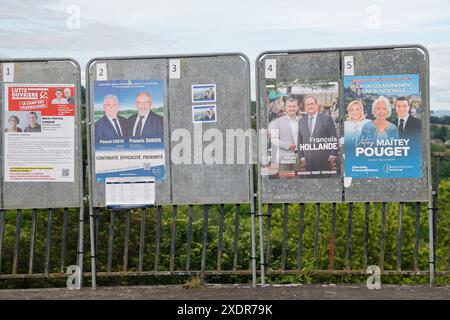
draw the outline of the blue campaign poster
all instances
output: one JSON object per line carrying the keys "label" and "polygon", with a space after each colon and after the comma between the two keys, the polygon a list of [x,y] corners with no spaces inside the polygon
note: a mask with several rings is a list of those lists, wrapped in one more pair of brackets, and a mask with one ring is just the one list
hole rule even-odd
{"label": "blue campaign poster", "polygon": [[344,77],[344,106],[345,112],[344,139],[345,176],[355,178],[422,178],[422,123],[423,111],[418,74],[355,76]]}
{"label": "blue campaign poster", "polygon": [[95,81],[94,87],[95,155],[95,170],[97,182],[105,182],[105,178],[116,177],[137,177],[154,176],[156,181],[164,179],[165,175],[164,113],[164,85],[162,80],[109,80],[107,81]]}

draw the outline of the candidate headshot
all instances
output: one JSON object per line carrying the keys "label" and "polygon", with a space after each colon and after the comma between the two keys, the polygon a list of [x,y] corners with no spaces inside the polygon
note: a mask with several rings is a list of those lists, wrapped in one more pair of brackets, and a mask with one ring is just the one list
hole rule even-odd
{"label": "candidate headshot", "polygon": [[135,99],[135,104],[137,113],[132,116],[128,118],[127,123],[129,136],[134,137],[157,138],[163,139],[164,135],[163,124],[163,117],[150,110],[152,109],[152,95],[146,92],[138,93]]}
{"label": "candidate headshot", "polygon": [[372,104],[372,113],[375,119],[372,121],[364,125],[361,132],[361,138],[372,140],[383,139],[398,139],[399,135],[397,127],[391,123],[387,119],[391,116],[392,110],[391,104],[388,98],[383,96],[379,96]]}
{"label": "candidate headshot", "polygon": [[38,118],[37,113],[32,111],[33,112],[29,112],[27,116],[28,125],[27,126],[24,130],[24,132],[41,132],[41,127],[39,123],[38,122]]}
{"label": "candidate headshot", "polygon": [[409,138],[420,135],[421,131],[421,120],[415,117],[411,113],[411,107],[408,99],[404,97],[398,97],[395,102],[395,108],[397,116],[397,125],[398,131],[400,138]]}
{"label": "candidate headshot", "polygon": [[366,119],[364,112],[364,106],[360,100],[353,100],[348,104],[347,109],[348,118],[344,123],[344,134],[345,138],[353,140],[359,138],[363,126],[371,120]]}
{"label": "candidate headshot", "polygon": [[102,139],[103,140],[114,139],[118,139],[123,138],[126,134],[127,130],[126,123],[126,119],[118,114],[120,109],[118,100],[117,96],[109,94],[109,95],[104,96],[103,103],[104,116],[99,119],[95,124],[95,134],[96,140]]}
{"label": "candidate headshot", "polygon": [[56,89],[55,91],[56,99],[55,97],[52,101],[52,104],[67,104],[68,102],[66,98],[64,97],[63,96],[63,90],[61,89]]}
{"label": "candidate headshot", "polygon": [[72,104],[75,102],[74,99],[74,98],[71,94],[71,89],[69,88],[64,88],[63,93],[64,93],[64,97],[67,101],[67,103]]}
{"label": "candidate headshot", "polygon": [[13,115],[11,115],[8,119],[8,126],[9,127],[5,128],[4,132],[23,132],[21,128],[18,126],[20,122],[19,118],[17,116]]}

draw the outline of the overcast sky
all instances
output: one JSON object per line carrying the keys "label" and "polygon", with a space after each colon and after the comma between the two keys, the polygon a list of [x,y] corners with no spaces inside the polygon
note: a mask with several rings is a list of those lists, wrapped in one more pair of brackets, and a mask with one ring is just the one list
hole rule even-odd
{"label": "overcast sky", "polygon": [[431,58],[431,109],[450,109],[450,1],[417,0],[401,1],[362,0],[330,1],[276,0],[272,1],[258,0],[189,1],[177,0],[154,1],[150,0],[103,1],[93,0],[0,0],[0,57],[11,58],[28,57],[72,57],[79,61],[84,71],[86,62],[92,57],[109,56],[200,53],[217,52],[244,52],[252,62],[252,76],[254,76],[254,61],[258,53],[265,50],[304,49],[349,46],[364,46],[402,44],[423,44],[428,48]]}

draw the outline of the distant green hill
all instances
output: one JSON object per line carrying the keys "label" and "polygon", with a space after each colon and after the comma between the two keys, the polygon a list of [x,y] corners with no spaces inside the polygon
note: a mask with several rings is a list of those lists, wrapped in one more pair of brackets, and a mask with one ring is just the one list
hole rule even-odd
{"label": "distant green hill", "polygon": [[450,116],[450,110],[433,110],[433,114],[432,115],[436,117],[439,117]]}

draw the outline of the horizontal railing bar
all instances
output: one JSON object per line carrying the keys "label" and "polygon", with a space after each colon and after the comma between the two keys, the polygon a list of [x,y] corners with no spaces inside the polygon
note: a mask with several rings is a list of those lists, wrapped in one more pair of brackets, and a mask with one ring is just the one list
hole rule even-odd
{"label": "horizontal railing bar", "polygon": [[[126,272],[97,272],[96,276],[149,276],[156,275],[154,276],[187,275],[198,275],[202,273],[200,270],[193,271],[152,271],[134,272],[130,271]],[[64,273],[51,273],[47,274],[43,273],[35,273],[33,274],[0,275],[0,279],[16,279],[39,278],[65,278],[68,276]],[[365,270],[335,270],[331,272],[328,270],[315,270],[313,271],[309,271],[308,274],[327,275],[369,275]],[[206,275],[250,275],[252,274],[251,270],[244,270],[240,271],[226,270],[219,271],[213,270],[206,270],[203,272]],[[381,275],[422,275],[424,276],[429,275],[429,271],[404,271],[399,272],[395,270],[386,270],[381,272]],[[268,270],[266,274],[269,275],[300,275],[305,273],[300,270]],[[450,271],[438,271],[434,274],[438,276],[446,276],[450,275]],[[83,276],[88,277],[92,276],[91,272],[86,272]],[[256,271],[259,275],[259,270]]]}

